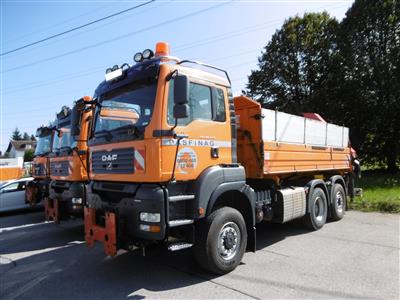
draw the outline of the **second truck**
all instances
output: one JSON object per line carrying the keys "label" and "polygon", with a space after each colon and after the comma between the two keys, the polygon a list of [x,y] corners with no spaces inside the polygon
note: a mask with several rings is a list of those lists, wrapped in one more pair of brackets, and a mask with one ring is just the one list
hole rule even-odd
{"label": "second truck", "polygon": [[347,128],[312,119],[261,108],[259,103],[243,96],[233,98],[230,80],[226,71],[207,65],[170,56],[168,43],[157,43],[155,53],[148,49],[135,55],[135,65],[114,66],[106,71],[106,80],[97,87],[94,97],[96,105],[89,142],[90,152],[90,182],[87,188],[87,205],[85,209],[85,232],[87,245],[92,246],[96,240],[103,243],[107,255],[114,256],[118,249],[144,248],[155,243],[166,243],[171,251],[193,247],[195,256],[202,267],[214,273],[221,274],[229,272],[238,266],[246,250],[256,251],[256,224],[264,220],[279,223],[301,218],[311,230],[321,229],[328,217],[338,221],[345,214],[347,194],[351,194],[352,158]]}
{"label": "second truck", "polygon": [[[86,110],[82,109],[77,114],[73,114],[70,108],[64,106],[57,115],[55,132],[52,150],[50,154],[50,184],[49,195],[45,200],[45,215],[47,220],[52,220],[56,222],[65,221],[71,218],[83,218],[83,207],[85,200],[85,186],[88,180],[87,163],[88,151],[87,138],[91,123],[92,113],[91,109]],[[85,96],[80,100],[85,103],[90,103],[91,97]],[[72,123],[76,125],[74,130],[71,130]]]}

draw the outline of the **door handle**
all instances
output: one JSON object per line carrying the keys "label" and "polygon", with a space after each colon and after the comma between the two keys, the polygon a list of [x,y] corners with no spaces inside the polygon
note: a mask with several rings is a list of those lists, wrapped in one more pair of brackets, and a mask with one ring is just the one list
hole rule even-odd
{"label": "door handle", "polygon": [[219,148],[217,147],[211,147],[211,157],[214,158],[219,158]]}

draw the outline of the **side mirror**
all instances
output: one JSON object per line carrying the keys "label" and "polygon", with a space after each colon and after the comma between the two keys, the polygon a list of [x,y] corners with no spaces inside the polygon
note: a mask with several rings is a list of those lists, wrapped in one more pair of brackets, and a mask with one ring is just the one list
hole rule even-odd
{"label": "side mirror", "polygon": [[187,118],[189,114],[189,105],[188,107],[189,99],[189,80],[187,76],[183,75],[179,75],[174,78],[174,102],[173,115],[175,119],[178,119]]}
{"label": "side mirror", "polygon": [[79,110],[78,103],[75,103],[74,107],[72,108],[71,115],[71,136],[78,136],[80,133],[80,117],[81,115]]}

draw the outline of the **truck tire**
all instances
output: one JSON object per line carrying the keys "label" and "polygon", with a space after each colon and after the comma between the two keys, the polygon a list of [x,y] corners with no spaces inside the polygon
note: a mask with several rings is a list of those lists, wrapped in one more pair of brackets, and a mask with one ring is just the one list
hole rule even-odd
{"label": "truck tire", "polygon": [[343,218],[345,213],[346,207],[346,194],[344,189],[342,185],[337,183],[333,185],[331,212],[332,219],[337,221]]}
{"label": "truck tire", "polygon": [[310,206],[309,211],[304,217],[304,222],[307,228],[313,230],[317,230],[323,227],[326,222],[328,208],[326,195],[322,189],[317,187],[313,190],[308,201]]}
{"label": "truck tire", "polygon": [[200,221],[196,226],[196,239],[194,247],[194,252],[196,260],[201,267],[213,273],[220,275],[225,274],[235,269],[241,261],[245,251],[247,243],[247,231],[245,222],[243,217],[239,211],[230,207],[223,207],[214,211],[206,218]]}

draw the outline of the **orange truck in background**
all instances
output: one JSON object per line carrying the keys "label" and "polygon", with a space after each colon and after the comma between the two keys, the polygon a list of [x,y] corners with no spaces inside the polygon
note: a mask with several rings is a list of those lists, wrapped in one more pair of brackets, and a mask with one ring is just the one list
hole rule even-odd
{"label": "orange truck in background", "polygon": [[[168,43],[157,43],[155,53],[148,49],[134,56],[135,65],[114,66],[106,71],[106,80],[97,87],[93,101],[96,105],[88,144],[90,148],[90,181],[88,185],[85,212],[85,240],[92,247],[96,241],[101,242],[107,255],[114,256],[118,249],[144,248],[154,243],[165,243],[171,251],[193,247],[195,256],[201,266],[211,272],[218,274],[230,272],[238,266],[246,250],[256,251],[256,224],[265,221],[282,223],[301,218],[309,229],[317,230],[324,226],[327,219],[339,220],[344,217],[347,196],[352,194],[353,160],[350,149],[348,128],[308,118],[262,108],[259,103],[243,96],[232,97],[230,78],[226,71],[209,65],[170,56]],[[75,106],[84,107],[81,100]]]}
{"label": "orange truck in background", "polygon": [[32,205],[39,203],[45,199],[49,195],[50,173],[50,163],[49,154],[51,154],[54,135],[54,127],[42,126],[37,129],[36,133],[37,143],[35,151],[34,156],[31,173],[34,178],[34,180],[28,183],[25,192],[26,197],[26,201]]}
{"label": "orange truck in background", "polygon": [[[82,109],[77,115],[73,114],[70,108],[64,106],[61,111],[57,114],[56,127],[52,151],[50,155],[50,179],[51,179],[49,196],[45,201],[45,214],[47,220],[52,220],[56,222],[65,221],[73,217],[83,217],[83,207],[85,200],[85,184],[88,180],[87,163],[88,152],[87,139],[92,116],[92,109],[86,110]],[[90,102],[91,97],[86,96],[81,99],[84,102]],[[71,123],[75,123],[75,130],[71,130]],[[75,115],[75,119],[71,116]]]}

